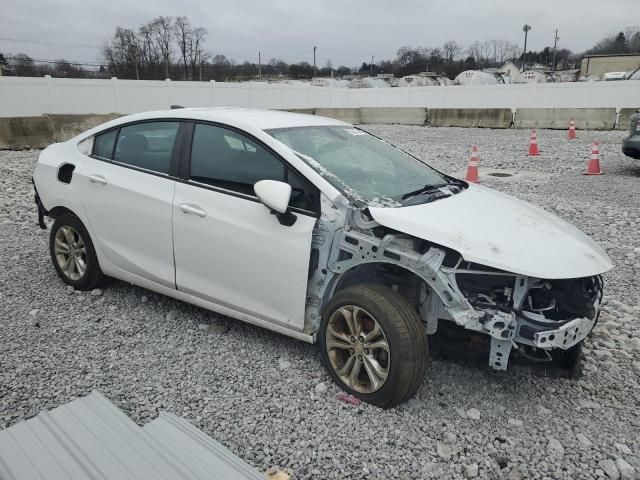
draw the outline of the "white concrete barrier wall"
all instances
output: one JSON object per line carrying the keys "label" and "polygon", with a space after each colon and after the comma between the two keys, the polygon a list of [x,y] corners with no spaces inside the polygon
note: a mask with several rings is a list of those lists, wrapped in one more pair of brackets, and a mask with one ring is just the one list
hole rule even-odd
{"label": "white concrete barrier wall", "polygon": [[0,117],[38,116],[44,114],[80,114],[129,113],[168,108],[172,103],[187,106],[231,106],[288,109],[321,108],[399,107],[447,108],[580,108],[640,108],[640,81],[467,86],[361,89],[347,89],[279,84],[153,81],[72,79],[16,77],[0,77]]}

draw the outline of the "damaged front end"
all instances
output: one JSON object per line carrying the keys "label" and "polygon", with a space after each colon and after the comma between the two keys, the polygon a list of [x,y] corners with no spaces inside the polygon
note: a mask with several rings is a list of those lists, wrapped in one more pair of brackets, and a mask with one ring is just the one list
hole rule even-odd
{"label": "damaged front end", "polygon": [[448,273],[455,278],[458,286],[475,310],[483,313],[477,330],[491,336],[490,366],[498,370],[506,369],[511,350],[516,349],[524,357],[537,362],[548,362],[552,360],[552,350],[557,349],[567,350],[577,345],[588,336],[597,321],[603,293],[603,281],[600,275],[578,279],[547,280],[506,273],[466,263],[463,268],[449,269]]}
{"label": "damaged front end", "polygon": [[338,290],[354,283],[382,283],[400,292],[417,308],[428,335],[436,334],[443,321],[469,331],[487,335],[490,340],[489,366],[497,370],[506,370],[512,349],[531,360],[542,362],[552,361],[552,350],[570,350],[586,338],[597,321],[603,290],[603,281],[600,275],[571,279],[544,279],[512,273],[466,261],[454,250],[383,226],[372,219],[364,210],[338,207],[333,217],[322,217],[314,232],[314,247],[319,253],[319,264],[328,266],[311,272],[307,302],[307,329],[316,332],[322,305]]}

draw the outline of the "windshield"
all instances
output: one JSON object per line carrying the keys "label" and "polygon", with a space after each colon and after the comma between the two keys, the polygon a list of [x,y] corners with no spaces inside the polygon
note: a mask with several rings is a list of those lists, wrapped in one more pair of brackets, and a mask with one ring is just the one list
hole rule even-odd
{"label": "windshield", "polygon": [[336,188],[353,200],[375,206],[400,206],[418,202],[418,198],[402,199],[409,192],[421,191],[430,186],[436,187],[448,184],[446,177],[423,163],[389,144],[361,130],[349,126],[323,126],[321,127],[299,127],[268,130],[269,134],[289,147]]}

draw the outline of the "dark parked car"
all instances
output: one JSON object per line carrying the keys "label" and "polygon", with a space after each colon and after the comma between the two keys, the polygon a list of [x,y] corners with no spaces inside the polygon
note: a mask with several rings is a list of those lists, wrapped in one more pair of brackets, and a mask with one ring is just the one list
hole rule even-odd
{"label": "dark parked car", "polygon": [[636,159],[640,159],[640,110],[631,116],[630,129],[629,136],[623,140],[622,151],[625,155]]}

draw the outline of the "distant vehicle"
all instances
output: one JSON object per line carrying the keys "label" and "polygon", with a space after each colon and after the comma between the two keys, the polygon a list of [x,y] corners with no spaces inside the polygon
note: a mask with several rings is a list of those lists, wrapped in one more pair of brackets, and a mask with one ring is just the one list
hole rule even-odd
{"label": "distant vehicle", "polygon": [[514,83],[549,83],[555,81],[554,77],[549,73],[544,71],[538,70],[526,70],[528,71],[521,72],[517,79],[514,79]]}
{"label": "distant vehicle", "polygon": [[631,116],[629,136],[623,140],[622,151],[625,155],[635,159],[640,159],[640,111],[638,111]]}
{"label": "distant vehicle", "polygon": [[319,342],[323,362],[339,387],[379,407],[392,407],[410,398],[423,381],[428,361],[427,335],[439,330],[467,330],[490,344],[489,363],[493,369],[506,370],[511,350],[544,363],[560,352],[573,360],[596,321],[603,292],[602,274],[613,267],[606,253],[584,233],[542,209],[504,194],[448,176],[355,126],[329,118],[272,111],[220,108],[212,109],[180,109],[131,115],[116,119],[42,151],[33,175],[40,226],[45,229],[44,216],[53,217],[49,245],[52,263],[61,280],[79,290],[94,289],[107,275],[310,343]]}
{"label": "distant vehicle", "polygon": [[331,78],[324,78],[318,77],[312,79],[311,84],[313,86],[324,87],[343,88],[347,88],[349,84],[348,80],[337,79]]}
{"label": "distant vehicle", "polygon": [[391,87],[389,83],[382,79],[374,77],[367,77],[363,78],[357,78],[350,81],[347,88],[386,88]]}
{"label": "distant vehicle", "polygon": [[434,86],[443,86],[450,85],[453,83],[450,79],[443,75],[429,72],[413,75],[408,75],[398,79],[395,86],[402,87],[411,87]]}
{"label": "distant vehicle", "polygon": [[591,74],[587,75],[579,76],[578,81],[581,82],[592,82],[601,81],[601,77],[599,75],[595,74]]}
{"label": "distant vehicle", "polygon": [[606,81],[615,81],[626,80],[627,76],[627,72],[608,72],[603,75],[603,80]]}
{"label": "distant vehicle", "polygon": [[299,80],[290,79],[287,79],[282,81],[283,85],[284,84],[295,86],[301,86],[299,87],[305,86],[305,87],[309,85],[307,82]]}
{"label": "distant vehicle", "polygon": [[496,76],[490,73],[474,70],[468,70],[464,71],[457,75],[453,82],[456,85],[487,85],[494,84],[503,83],[502,79],[499,80]]}
{"label": "distant vehicle", "polygon": [[419,87],[439,85],[437,81],[431,79],[423,76],[417,75],[408,75],[398,79],[397,84],[398,87]]}

